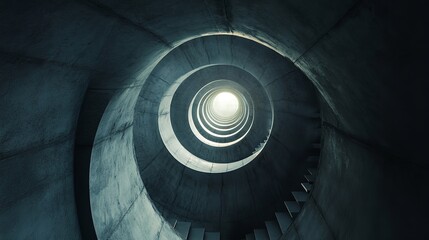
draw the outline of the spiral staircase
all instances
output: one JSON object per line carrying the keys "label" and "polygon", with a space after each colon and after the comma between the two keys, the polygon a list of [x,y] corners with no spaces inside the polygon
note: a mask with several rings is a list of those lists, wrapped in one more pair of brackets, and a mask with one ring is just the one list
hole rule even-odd
{"label": "spiral staircase", "polygon": [[426,154],[428,129],[427,58],[428,53],[427,8],[425,1],[322,0],[313,2],[289,0],[159,1],[111,0],[30,0],[16,1],[4,0],[0,5],[0,239],[145,239],[150,240],[211,239],[232,240],[243,239],[356,240],[425,239],[429,197],[426,190],[428,166]]}
{"label": "spiral staircase", "polygon": [[[265,221],[264,226],[255,228],[251,233],[246,234],[243,240],[279,240],[282,236],[287,234],[289,226],[292,224],[293,220],[299,213],[301,209],[307,200],[317,176],[317,168],[320,150],[321,144],[319,143],[314,143],[313,148],[312,155],[307,157],[307,161],[310,166],[315,166],[316,168],[311,168],[307,169],[308,173],[302,177],[306,180],[301,183],[302,191],[292,191],[290,195],[294,198],[288,201],[284,201],[285,211],[275,212],[273,219]],[[193,228],[191,222],[182,222],[177,220],[173,220],[169,222],[181,238],[188,240],[220,240],[221,236],[220,232],[206,232],[204,228]],[[286,240],[288,238],[281,238]]]}

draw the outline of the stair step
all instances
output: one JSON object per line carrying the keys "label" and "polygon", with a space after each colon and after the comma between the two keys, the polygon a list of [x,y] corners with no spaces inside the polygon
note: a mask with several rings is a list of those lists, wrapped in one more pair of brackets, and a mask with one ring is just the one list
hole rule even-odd
{"label": "stair step", "polygon": [[305,179],[310,183],[314,183],[315,179],[315,176],[313,175],[304,175]]}
{"label": "stair step", "polygon": [[311,184],[307,182],[308,183],[301,183],[301,185],[307,193],[311,191],[312,187],[312,184]]}
{"label": "stair step", "polygon": [[292,194],[294,198],[297,203],[302,204],[306,202],[308,198],[308,193],[307,193],[303,191],[293,191]]}
{"label": "stair step", "polygon": [[292,222],[292,220],[290,216],[285,212],[277,212],[275,213],[278,224],[281,230],[281,233],[284,234],[288,231],[287,230]]}
{"label": "stair step", "polygon": [[187,239],[190,240],[204,240],[204,235],[205,229],[203,228],[191,228],[189,235]]}
{"label": "stair step", "polygon": [[255,236],[254,233],[248,233],[247,235],[246,233],[246,238],[244,239],[249,240],[255,240]]}
{"label": "stair step", "polygon": [[175,226],[175,229],[183,239],[187,239],[190,230],[191,224],[190,222],[182,222],[178,221]]}
{"label": "stair step", "polygon": [[275,221],[266,221],[265,224],[268,234],[270,240],[278,240],[282,234],[281,230],[278,223]]}
{"label": "stair step", "polygon": [[174,229],[177,223],[177,219],[168,219],[169,220],[167,220],[169,224],[170,222],[170,224]]}
{"label": "stair step", "polygon": [[296,217],[299,212],[301,208],[299,204],[295,201],[286,201],[284,202],[287,209],[291,217],[292,218]]}
{"label": "stair step", "polygon": [[306,170],[312,175],[316,175],[317,173],[317,169],[315,168],[310,168]]}
{"label": "stair step", "polygon": [[255,240],[270,240],[266,229],[254,229]]}
{"label": "stair step", "polygon": [[205,232],[204,236],[204,240],[220,240],[220,232]]}

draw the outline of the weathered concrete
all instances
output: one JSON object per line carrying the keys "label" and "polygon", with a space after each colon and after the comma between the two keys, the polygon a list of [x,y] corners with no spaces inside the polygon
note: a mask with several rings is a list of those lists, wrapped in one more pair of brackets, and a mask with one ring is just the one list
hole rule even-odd
{"label": "weathered concrete", "polygon": [[78,239],[80,236],[75,207],[73,184],[73,155],[74,133],[76,126],[76,121],[84,91],[88,83],[88,72],[65,65],[45,63],[36,59],[7,55],[2,55],[0,71],[1,75],[0,88],[2,92],[0,96],[1,121],[0,146],[0,170],[1,174],[0,193],[0,236],[5,239],[44,238],[63,238]]}
{"label": "weathered concrete", "polygon": [[[0,238],[79,239],[71,176],[74,142],[79,143],[74,156],[84,166],[75,171],[88,170],[95,134],[106,107],[110,101],[115,102],[123,92],[118,90],[142,84],[155,65],[173,46],[206,33],[233,33],[255,38],[269,45],[296,63],[313,82],[329,105],[322,108],[322,114],[326,125],[321,169],[312,198],[318,210],[303,208],[302,217],[283,238],[298,239],[315,239],[328,235],[324,226],[305,232],[306,222],[320,222],[315,213],[320,212],[335,239],[386,239],[421,238],[424,233],[429,200],[426,192],[428,164],[426,150],[428,129],[427,98],[427,75],[428,37],[426,33],[428,18],[424,1],[339,1],[326,0],[314,2],[287,0],[257,1],[253,0],[195,1],[176,2],[169,0],[146,2],[124,1],[1,1],[0,6],[0,104],[1,120],[0,143],[0,174],[5,181],[0,182]],[[129,130],[123,127],[131,123],[135,99],[130,98],[126,108],[113,110],[118,116],[105,116],[112,121],[123,121],[101,128],[100,133],[105,139]],[[112,234],[143,233],[130,220],[138,218],[134,212],[127,214],[122,213],[123,221]],[[166,224],[156,225],[161,235],[172,233]],[[87,214],[86,219],[92,221],[88,208],[80,208],[79,217]],[[75,176],[88,185],[88,171]],[[279,100],[278,106],[295,107],[285,100]],[[89,190],[78,182],[77,193]],[[314,112],[295,110],[301,114],[315,116]],[[89,205],[88,195],[77,201]],[[147,203],[142,193],[138,201]],[[74,136],[79,118],[77,140]],[[91,230],[82,227],[84,235]],[[154,223],[159,223],[159,218],[154,216]],[[277,59],[264,62],[269,65]],[[230,49],[223,49],[227,55]],[[247,66],[255,69],[261,66]]]}
{"label": "weathered concrete", "polygon": [[132,130],[132,118],[125,114],[121,114],[133,105],[140,89],[139,87],[125,89],[118,93],[107,107],[99,126],[95,139],[91,157],[89,184],[92,217],[97,237],[101,239],[134,239],[144,236],[148,239],[154,239],[160,236],[161,231],[170,236],[170,239],[180,239],[167,225],[157,212],[148,196],[139,173],[135,160]]}
{"label": "weathered concrete", "polygon": [[[176,48],[163,59],[150,75],[140,94],[136,107],[134,126],[136,149],[136,156],[144,183],[159,209],[166,218],[185,220],[214,231],[220,231],[224,239],[235,239],[240,237],[254,226],[261,223],[283,207],[282,201],[290,197],[290,192],[299,188],[302,177],[309,166],[305,161],[312,143],[320,141],[320,122],[318,104],[315,89],[304,75],[287,60],[268,48],[249,40],[232,36],[212,36],[191,40]],[[194,94],[209,80],[228,79],[244,85],[251,93],[255,103],[256,119],[248,136],[235,146],[222,149],[205,146],[189,131],[181,130],[187,127],[187,107]],[[207,176],[185,168],[179,164],[170,162],[176,160],[168,153],[159,137],[157,108],[160,98],[174,81],[194,68],[198,69],[206,64],[208,67],[199,70],[187,78],[177,90],[173,99],[172,110],[176,134],[188,151],[194,151],[196,155],[215,162],[237,159],[242,154],[250,155],[257,145],[266,139],[266,123],[270,118],[260,113],[270,109],[270,100],[261,99],[263,90],[261,84],[265,85],[269,98],[275,100],[274,113],[273,139],[269,140],[262,154],[247,166],[230,173]],[[276,63],[264,64],[264,59],[277,59]],[[251,76],[240,79],[240,70]],[[223,49],[229,49],[228,54],[224,54]],[[245,145],[253,143],[250,150]]]}

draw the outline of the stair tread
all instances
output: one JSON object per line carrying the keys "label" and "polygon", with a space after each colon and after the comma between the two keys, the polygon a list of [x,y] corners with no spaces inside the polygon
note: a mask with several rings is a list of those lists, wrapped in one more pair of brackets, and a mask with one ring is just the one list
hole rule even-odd
{"label": "stair tread", "polygon": [[203,228],[191,228],[188,238],[188,240],[204,240],[204,235],[205,229]]}
{"label": "stair tread", "polygon": [[254,229],[255,240],[269,240],[269,237],[266,229]]}
{"label": "stair tread", "polygon": [[308,182],[313,183],[315,180],[315,176],[313,175],[304,175],[304,176]]}
{"label": "stair tread", "polygon": [[299,204],[295,201],[286,201],[284,202],[287,209],[291,217],[294,218],[299,212],[301,208]]}
{"label": "stair tread", "polygon": [[307,182],[303,183],[301,183],[302,188],[303,187],[306,192],[310,192],[312,188],[312,184]]}
{"label": "stair tread", "polygon": [[317,169],[315,168],[310,168],[306,170],[312,175],[316,175],[317,173]]}
{"label": "stair tread", "polygon": [[168,221],[167,219],[168,222],[168,224],[169,222],[174,229],[177,223],[177,219],[168,219]]}
{"label": "stair tread", "polygon": [[189,234],[191,223],[189,222],[184,222],[178,221],[176,224],[175,229],[179,234],[182,238],[187,239],[187,238]]}
{"label": "stair tread", "polygon": [[268,234],[270,240],[277,240],[281,235],[282,234],[281,231],[279,224],[275,221],[266,221],[265,224]]}
{"label": "stair tread", "polygon": [[292,194],[296,202],[301,203],[305,203],[307,201],[308,197],[308,193],[303,191],[293,191]]}
{"label": "stair tread", "polygon": [[289,213],[283,212],[275,212],[276,218],[282,233],[283,234],[287,232],[287,230],[292,222],[291,216],[287,214]]}
{"label": "stair tread", "polygon": [[220,232],[205,232],[204,235],[204,240],[220,240]]}

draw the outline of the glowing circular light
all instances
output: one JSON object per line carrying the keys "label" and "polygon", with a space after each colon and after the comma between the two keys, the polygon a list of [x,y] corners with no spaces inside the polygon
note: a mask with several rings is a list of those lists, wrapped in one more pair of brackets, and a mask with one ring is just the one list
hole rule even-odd
{"label": "glowing circular light", "polygon": [[188,113],[188,120],[191,130],[194,134],[201,142],[214,147],[226,147],[234,145],[246,137],[253,124],[254,116],[253,102],[252,102],[249,94],[240,85],[228,80],[216,80],[207,84],[198,91],[193,98],[189,106]]}
{"label": "glowing circular light", "polygon": [[238,112],[239,108],[239,100],[233,93],[225,91],[217,94],[214,98],[211,106],[213,111],[216,115],[221,117],[224,119],[228,119],[234,117],[237,112]]}
{"label": "glowing circular light", "polygon": [[[188,111],[188,122],[191,131],[198,140],[202,143],[211,147],[222,148],[231,147],[246,138],[254,125],[256,109],[251,96],[241,85],[229,80],[219,79],[210,82],[201,87],[190,100]],[[177,90],[181,84],[190,75],[186,74],[175,81],[165,93],[160,103],[158,111],[158,125],[161,138],[166,148],[175,159],[187,167],[197,171],[209,173],[221,173],[233,171],[244,166],[256,158],[263,149],[271,132],[272,122],[272,106],[270,100],[271,111],[267,112],[261,112],[261,115],[271,115],[269,125],[266,134],[262,135],[258,132],[261,138],[255,139],[255,144],[253,149],[250,145],[249,156],[245,154],[236,159],[228,159],[228,162],[213,162],[200,155],[195,154],[182,145],[172,126],[172,118],[170,114],[172,110],[171,106]]]}

